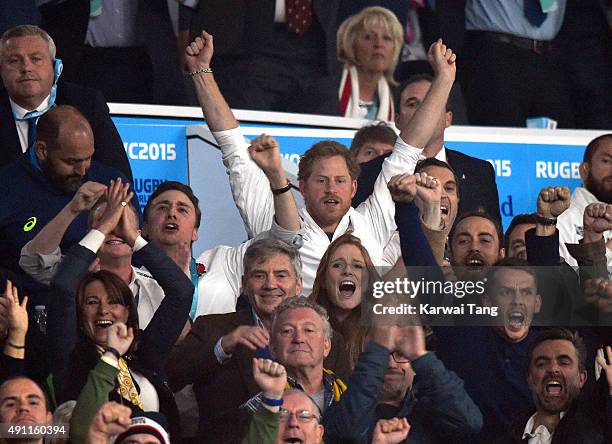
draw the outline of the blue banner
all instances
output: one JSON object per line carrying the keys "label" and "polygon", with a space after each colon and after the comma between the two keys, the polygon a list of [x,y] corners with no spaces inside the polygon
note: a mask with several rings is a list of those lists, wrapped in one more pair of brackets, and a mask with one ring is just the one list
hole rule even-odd
{"label": "blue banner", "polygon": [[186,141],[186,125],[201,122],[197,121],[122,117],[115,117],[113,119],[122,139],[132,170],[134,178],[134,187],[142,209],[158,185],[166,181],[173,180],[188,183],[188,165]]}

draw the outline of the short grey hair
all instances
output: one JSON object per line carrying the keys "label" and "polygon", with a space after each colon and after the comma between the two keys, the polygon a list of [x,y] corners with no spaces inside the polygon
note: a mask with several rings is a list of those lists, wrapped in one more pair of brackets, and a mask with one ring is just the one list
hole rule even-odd
{"label": "short grey hair", "polygon": [[297,249],[282,241],[274,239],[261,239],[253,242],[246,251],[243,258],[243,275],[246,277],[254,265],[268,260],[274,256],[281,254],[286,255],[290,260],[294,269],[296,280],[300,278],[302,273],[302,265],[301,258]]}
{"label": "short grey hair", "polygon": [[4,48],[8,40],[12,38],[31,36],[37,36],[42,38],[47,43],[50,56],[53,61],[56,57],[56,46],[50,35],[45,31],[37,26],[31,25],[19,25],[7,30],[0,39],[0,63],[4,55]]}
{"label": "short grey hair", "polygon": [[271,331],[275,331],[275,325],[280,315],[287,310],[299,308],[308,308],[317,313],[320,317],[322,322],[325,339],[331,340],[332,336],[332,331],[328,314],[325,308],[303,296],[296,296],[294,297],[290,297],[282,301],[276,308],[272,314],[271,325]]}

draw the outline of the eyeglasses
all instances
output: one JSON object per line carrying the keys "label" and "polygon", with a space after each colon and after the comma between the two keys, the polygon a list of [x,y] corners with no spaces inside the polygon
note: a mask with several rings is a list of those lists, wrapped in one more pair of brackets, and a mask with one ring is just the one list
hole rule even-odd
{"label": "eyeglasses", "polygon": [[393,352],[391,355],[394,361],[399,364],[400,363],[410,363],[410,360],[398,352]]}
{"label": "eyeglasses", "polygon": [[307,410],[300,410],[293,412],[283,408],[279,410],[281,421],[288,421],[290,417],[294,414],[296,415],[296,419],[301,423],[307,423],[313,420],[313,419],[320,423],[320,418],[315,414]]}

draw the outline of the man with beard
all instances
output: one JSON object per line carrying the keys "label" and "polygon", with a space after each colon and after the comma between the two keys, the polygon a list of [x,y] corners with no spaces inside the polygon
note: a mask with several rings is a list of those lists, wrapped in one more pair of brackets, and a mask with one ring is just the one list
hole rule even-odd
{"label": "man with beard", "polygon": [[[595,138],[587,145],[579,171],[584,187],[577,187],[572,194],[570,208],[558,218],[557,225],[560,236],[560,254],[569,265],[576,266],[578,262],[568,253],[565,243],[578,244],[583,235],[583,216],[586,206],[591,203],[600,202],[612,204],[612,132]],[[607,245],[606,257],[608,262],[608,266],[612,266],[612,251],[611,246]],[[612,231],[605,231],[604,237],[607,244],[612,237]]]}
{"label": "man with beard", "polygon": [[581,337],[577,334],[563,328],[554,328],[540,333],[530,347],[528,354],[528,373],[527,380],[535,403],[536,411],[519,418],[510,429],[508,434],[499,442],[506,443],[566,443],[570,442],[591,443],[608,443],[612,437],[612,392],[610,388],[612,380],[612,350],[606,346],[608,362],[601,355],[596,358],[603,370],[598,382],[591,384],[587,384],[586,358],[587,352]]}
{"label": "man with beard", "polygon": [[505,257],[505,250],[503,246],[503,239],[501,226],[493,217],[484,212],[478,211],[465,213],[456,219],[449,236],[449,258],[455,277],[460,281],[470,281],[474,282],[481,281],[486,275],[491,266]]}
{"label": "man with beard", "polygon": [[[31,306],[39,304],[46,305],[45,298],[42,294],[40,287],[34,287],[32,282],[18,266],[21,248],[29,241],[72,200],[82,183],[90,181],[106,185],[113,179],[122,178],[123,183],[128,183],[128,179],[117,170],[91,160],[94,150],[94,140],[92,131],[88,122],[76,108],[65,105],[55,107],[40,117],[38,124],[38,136],[36,144],[15,161],[4,168],[0,177],[0,193],[3,197],[0,207],[0,243],[3,253],[0,258],[0,267],[9,269],[24,279],[21,288],[33,298]],[[81,239],[87,231],[87,214],[80,214],[68,228],[62,240],[61,247],[64,251]],[[135,208],[139,208],[137,200],[134,199]]]}
{"label": "man with beard", "polygon": [[[300,250],[303,266],[303,291],[306,296],[310,294],[320,259],[331,242],[348,231],[360,239],[375,265],[393,266],[397,259],[383,251],[394,234],[396,227],[394,219],[395,208],[386,184],[393,176],[412,170],[436,126],[436,117],[444,109],[455,75],[455,55],[439,40],[430,48],[429,57],[436,74],[428,94],[412,119],[403,127],[392,154],[385,161],[370,197],[354,210],[350,205],[356,191],[359,165],[344,146],[334,141],[322,141],[312,146],[301,159],[298,173],[299,189],[306,207],[299,212],[304,222],[304,245]],[[207,122],[220,147],[228,173],[234,199],[251,237],[269,229],[273,221],[271,208],[273,195],[291,191],[291,186],[285,177],[265,177],[253,161],[254,144],[249,148],[244,139],[242,131],[218,89],[210,68],[213,51],[213,37],[205,32],[186,48],[188,68],[193,72],[194,85]]]}
{"label": "man with beard", "polygon": [[426,350],[424,333],[422,326],[375,326],[370,329],[369,340],[360,356],[349,383],[350,388],[338,403],[332,404],[324,416],[325,443],[371,443],[376,422],[380,419],[406,418],[411,426],[409,443],[446,442],[450,440],[465,440],[479,431],[482,425],[482,415],[463,387],[463,382],[452,372],[446,369],[434,353]]}

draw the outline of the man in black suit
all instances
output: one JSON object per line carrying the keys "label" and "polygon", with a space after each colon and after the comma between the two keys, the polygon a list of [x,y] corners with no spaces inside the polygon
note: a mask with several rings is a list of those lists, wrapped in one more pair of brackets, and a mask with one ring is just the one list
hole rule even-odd
{"label": "man in black suit", "polygon": [[[301,260],[297,250],[279,241],[273,240],[260,240],[252,244],[246,252],[244,259],[243,291],[248,297],[251,305],[234,313],[206,315],[198,317],[187,336],[175,346],[168,360],[167,370],[171,386],[175,391],[193,382],[200,413],[200,442],[213,443],[240,443],[246,432],[250,417],[246,410],[238,407],[260,391],[252,375],[252,357],[269,358],[270,325],[272,312],[284,299],[301,294]],[[325,366],[343,375],[349,366],[343,351],[345,345],[338,335],[334,334],[330,354],[325,361]]]}
{"label": "man in black suit", "polygon": [[198,2],[191,24],[191,41],[205,30],[215,37],[216,47],[213,65],[220,88],[231,107],[236,108],[337,115],[339,111],[337,92],[339,82],[336,49],[337,16],[340,0],[322,0],[302,1],[300,8],[305,7],[305,13],[301,16],[306,23],[305,28],[294,27],[295,6],[296,0],[261,0],[256,2],[245,0],[209,0]]}
{"label": "man in black suit", "polygon": [[[436,126],[436,130],[423,150],[422,155],[426,157],[434,157],[447,163],[453,168],[458,179],[459,201],[459,215],[472,211],[483,210],[492,216],[501,223],[501,218],[494,169],[489,162],[469,156],[457,151],[448,149],[444,145],[444,132],[452,123],[452,111],[447,110],[440,115]],[[430,89],[433,78],[425,73],[411,77],[403,84],[397,105],[396,124],[399,128],[405,127],[412,118]],[[358,190],[353,201],[353,206],[357,205],[371,194],[376,179],[381,169],[384,157],[380,157],[361,166],[362,170],[358,182]]]}
{"label": "man in black suit", "polygon": [[0,168],[9,164],[20,156],[33,142],[30,138],[27,114],[34,111],[33,118],[42,115],[55,105],[72,105],[82,113],[91,125],[95,141],[94,161],[116,168],[132,180],[132,172],[120,137],[110,117],[108,108],[102,96],[99,92],[68,83],[57,83],[60,68],[56,64],[55,44],[49,35],[40,28],[30,25],[16,26],[5,33],[0,40],[0,72],[4,86],[0,91]]}

